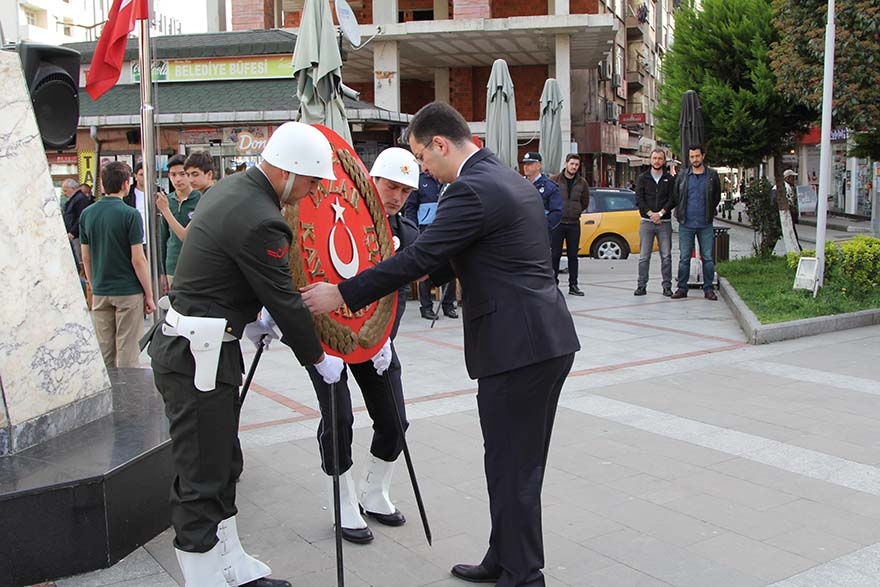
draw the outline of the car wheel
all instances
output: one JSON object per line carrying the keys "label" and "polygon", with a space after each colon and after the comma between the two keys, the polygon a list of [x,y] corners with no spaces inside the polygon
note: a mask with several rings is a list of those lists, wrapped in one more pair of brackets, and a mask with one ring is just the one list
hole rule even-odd
{"label": "car wheel", "polygon": [[605,236],[598,239],[593,246],[592,256],[597,259],[606,260],[610,260],[627,259],[629,252],[627,245],[621,238],[614,236]]}

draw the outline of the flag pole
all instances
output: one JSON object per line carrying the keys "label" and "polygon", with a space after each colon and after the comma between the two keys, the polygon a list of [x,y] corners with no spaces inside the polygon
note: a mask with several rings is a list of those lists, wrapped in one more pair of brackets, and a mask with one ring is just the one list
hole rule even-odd
{"label": "flag pole", "polygon": [[[145,203],[146,215],[144,220],[147,246],[147,259],[149,263],[152,292],[155,304],[160,299],[159,278],[158,217],[155,203],[156,183],[156,159],[154,113],[152,90],[152,79],[150,35],[150,18],[139,20],[140,31],[139,42],[139,62],[140,74],[142,158],[145,181]],[[150,316],[154,322],[162,319],[158,310]],[[152,16],[152,6],[147,15]]]}
{"label": "flag pole", "polygon": [[827,10],[827,17],[825,33],[824,63],[823,74],[823,95],[821,115],[820,167],[817,212],[816,238],[817,280],[813,290],[815,296],[817,292],[824,284],[825,247],[827,222],[827,203],[830,186],[832,167],[831,138],[833,99],[834,62],[836,30],[835,19],[835,0],[829,0]]}

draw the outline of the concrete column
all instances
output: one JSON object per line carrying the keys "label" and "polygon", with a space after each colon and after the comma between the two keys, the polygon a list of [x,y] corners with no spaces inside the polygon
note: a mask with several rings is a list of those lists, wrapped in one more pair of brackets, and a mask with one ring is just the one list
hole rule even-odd
{"label": "concrete column", "polygon": [[563,99],[561,124],[562,130],[563,154],[567,154],[570,150],[570,144],[573,140],[571,131],[572,121],[571,109],[572,103],[571,78],[571,64],[570,57],[571,43],[570,36],[566,34],[558,34],[555,40],[555,69],[554,73]]}
{"label": "concrete column", "polygon": [[374,102],[378,106],[394,112],[400,112],[400,88],[398,43],[394,40],[384,42],[374,42],[374,69],[375,89]]}
{"label": "concrete column", "polygon": [[398,0],[382,0],[372,2],[373,20],[373,24],[384,24],[397,23],[398,19]]}
{"label": "concrete column", "polygon": [[226,31],[227,27],[226,16],[226,0],[206,0],[207,20],[207,32],[215,32]]}
{"label": "concrete column", "polygon": [[433,8],[434,20],[442,20],[449,19],[448,0],[434,0],[433,4]]}
{"label": "concrete column", "polygon": [[548,0],[548,14],[559,15],[570,15],[570,0]]}
{"label": "concrete column", "polygon": [[450,103],[450,75],[449,68],[436,68],[434,71],[434,90],[435,88],[434,100]]}

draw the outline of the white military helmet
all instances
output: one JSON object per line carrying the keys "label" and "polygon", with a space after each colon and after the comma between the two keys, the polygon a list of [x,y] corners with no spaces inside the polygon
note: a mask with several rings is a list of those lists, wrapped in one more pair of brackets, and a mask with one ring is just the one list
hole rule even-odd
{"label": "white military helmet", "polygon": [[267,142],[261,154],[262,158],[270,164],[281,169],[298,175],[315,177],[331,180],[336,180],[332,163],[332,149],[328,140],[317,128],[303,123],[291,121],[283,124],[275,130]]}
{"label": "white military helmet", "polygon": [[370,171],[371,177],[376,178],[380,177],[406,185],[414,189],[418,189],[419,173],[419,164],[411,152],[405,149],[397,147],[391,147],[382,151],[377,157]]}

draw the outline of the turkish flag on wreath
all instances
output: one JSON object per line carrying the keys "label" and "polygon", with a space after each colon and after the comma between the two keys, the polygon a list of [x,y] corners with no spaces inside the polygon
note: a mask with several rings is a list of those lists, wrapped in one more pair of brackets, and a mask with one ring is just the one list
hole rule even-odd
{"label": "turkish flag on wreath", "polygon": [[120,75],[128,36],[134,28],[136,20],[145,20],[149,18],[149,0],[114,0],[104,27],[95,50],[89,71],[86,74],[86,90],[93,100],[97,99],[116,84]]}

